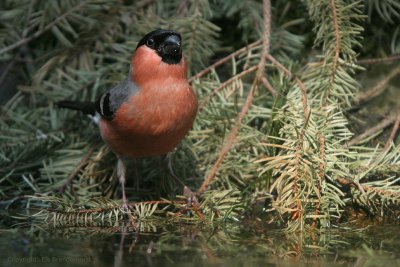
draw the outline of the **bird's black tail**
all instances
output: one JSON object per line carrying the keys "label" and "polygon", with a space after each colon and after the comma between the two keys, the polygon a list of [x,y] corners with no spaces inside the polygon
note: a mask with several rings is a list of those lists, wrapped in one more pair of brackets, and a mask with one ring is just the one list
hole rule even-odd
{"label": "bird's black tail", "polygon": [[71,101],[65,100],[67,101],[60,101],[56,103],[56,106],[60,108],[64,108],[81,111],[82,112],[85,114],[91,115],[95,115],[96,111],[95,104],[94,102],[86,101],[82,102],[76,101]]}

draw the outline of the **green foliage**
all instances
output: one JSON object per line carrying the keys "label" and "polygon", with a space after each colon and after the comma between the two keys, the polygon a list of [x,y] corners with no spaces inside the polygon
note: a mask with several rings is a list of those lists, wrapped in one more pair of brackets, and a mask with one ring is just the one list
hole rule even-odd
{"label": "green foliage", "polygon": [[368,14],[371,20],[371,16],[374,11],[377,12],[380,17],[387,22],[393,24],[396,19],[400,17],[400,4],[398,1],[394,0],[380,0],[382,1],[374,0],[370,0],[366,1],[368,5]]}
{"label": "green foliage", "polygon": [[[265,35],[263,5],[260,1],[145,1],[103,1],[99,0],[27,1],[22,0],[0,2],[0,60],[8,66],[0,79],[0,84],[5,84],[5,75],[18,75],[18,93],[0,108],[0,192],[3,205],[46,208],[35,218],[52,220],[57,226],[74,222],[81,224],[116,224],[128,216],[117,207],[118,192],[116,184],[115,158],[102,142],[96,125],[88,118],[75,112],[55,108],[54,103],[60,100],[95,100],[99,94],[126,76],[132,54],[140,37],[154,28],[173,28],[181,33],[190,76],[194,75],[228,52],[237,52],[218,67],[210,67],[207,73],[190,81],[200,101],[200,109],[192,131],[173,155],[176,172],[192,190],[198,188],[204,179],[212,174],[211,170],[226,145],[226,138],[235,127],[248,95],[254,85],[253,78],[263,56],[261,38]],[[339,222],[354,203],[376,214],[395,215],[390,209],[399,204],[399,146],[392,144],[389,149],[347,146],[353,134],[349,129],[348,113],[360,88],[357,74],[365,70],[357,65],[357,56],[380,56],[382,52],[366,41],[376,38],[379,26],[370,19],[376,11],[386,23],[399,22],[398,2],[389,0],[383,1],[312,0],[296,1],[273,1],[271,18],[270,47],[268,52],[277,62],[268,57],[263,74],[268,82],[260,83],[249,110],[240,125],[232,147],[223,159],[205,193],[200,196],[200,210],[190,208],[177,217],[185,205],[179,202],[164,206],[140,201],[145,200],[173,199],[182,192],[174,185],[156,160],[148,159],[131,164],[129,176],[142,176],[128,186],[128,196],[136,203],[130,214],[136,219],[148,220],[156,224],[164,220],[173,221],[177,218],[187,222],[239,221],[248,217],[285,224],[291,230],[323,228]],[[399,46],[398,34],[395,29],[383,37],[390,40],[393,53]],[[244,49],[235,48],[256,42]],[[62,195],[59,191],[65,185],[67,189]],[[72,178],[71,184],[65,184],[67,177]]]}

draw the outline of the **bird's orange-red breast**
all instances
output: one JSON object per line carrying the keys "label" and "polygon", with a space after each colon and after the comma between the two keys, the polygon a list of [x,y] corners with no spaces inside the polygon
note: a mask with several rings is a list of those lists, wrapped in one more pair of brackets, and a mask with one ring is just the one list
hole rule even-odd
{"label": "bird's orange-red breast", "polygon": [[[100,99],[100,114],[104,111],[102,105],[112,105],[108,102],[126,98],[115,106],[111,118],[102,118],[100,122],[100,131],[103,139],[117,155],[135,158],[163,155],[175,148],[191,128],[197,112],[197,101],[196,96],[189,84],[186,77],[186,66],[185,61],[180,51],[171,50],[173,46],[165,48],[169,43],[179,43],[180,50],[180,37],[176,32],[159,30],[151,33],[140,42],[131,60],[131,68],[124,89],[117,88],[113,96],[113,89],[111,89],[108,98]],[[121,90],[132,90],[128,93]],[[178,35],[179,38],[171,38]]]}

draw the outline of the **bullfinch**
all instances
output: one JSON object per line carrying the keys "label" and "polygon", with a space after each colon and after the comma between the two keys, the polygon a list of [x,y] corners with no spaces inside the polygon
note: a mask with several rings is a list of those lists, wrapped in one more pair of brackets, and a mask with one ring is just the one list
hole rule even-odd
{"label": "bullfinch", "polygon": [[196,96],[187,79],[187,70],[184,58],[182,54],[182,42],[180,34],[172,30],[163,30],[159,29],[146,34],[139,42],[132,57],[128,76],[117,85],[103,93],[96,102],[61,101],[56,104],[61,107],[79,110],[87,114],[95,115],[100,117],[99,126],[101,137],[118,158],[117,171],[122,190],[123,207],[128,208],[125,191],[126,169],[125,158],[133,159],[165,155],[178,145],[191,128],[197,113],[198,105]]}

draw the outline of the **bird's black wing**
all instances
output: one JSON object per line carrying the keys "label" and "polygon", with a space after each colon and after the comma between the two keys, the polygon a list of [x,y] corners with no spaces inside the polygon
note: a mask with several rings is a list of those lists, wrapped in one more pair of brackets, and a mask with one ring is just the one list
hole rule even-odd
{"label": "bird's black wing", "polygon": [[96,111],[95,104],[94,102],[86,101],[82,102],[78,101],[72,101],[66,100],[64,101],[60,101],[56,103],[56,106],[60,108],[65,108],[74,110],[78,110],[84,113],[85,114],[91,115],[95,115]]}
{"label": "bird's black wing", "polygon": [[85,114],[94,115],[98,112],[102,118],[110,120],[113,118],[116,111],[122,104],[128,100],[131,95],[135,94],[138,90],[138,86],[128,77],[121,82],[121,83],[114,87],[108,90],[98,98],[97,102],[83,101],[72,101],[66,100],[57,102],[56,105],[61,108],[65,108],[69,109],[78,110]]}
{"label": "bird's black wing", "polygon": [[110,120],[114,117],[115,113],[120,106],[129,99],[129,97],[136,93],[138,90],[138,86],[128,77],[121,82],[121,83],[105,92],[102,96],[99,97],[95,104],[96,111],[100,114],[102,118]]}

